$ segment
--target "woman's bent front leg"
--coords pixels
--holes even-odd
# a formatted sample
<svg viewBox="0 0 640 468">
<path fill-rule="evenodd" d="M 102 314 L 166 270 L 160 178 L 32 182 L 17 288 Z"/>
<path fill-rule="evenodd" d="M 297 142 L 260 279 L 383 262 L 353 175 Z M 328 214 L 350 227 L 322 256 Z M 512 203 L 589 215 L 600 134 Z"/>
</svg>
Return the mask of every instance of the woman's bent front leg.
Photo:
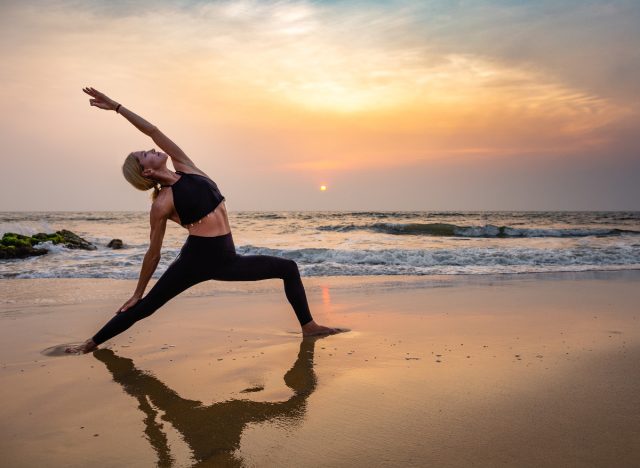
<svg viewBox="0 0 640 468">
<path fill-rule="evenodd" d="M 100 344 L 130 328 L 134 323 L 150 315 L 171 299 L 192 286 L 206 279 L 194 274 L 188 267 L 188 262 L 179 257 L 168 268 L 145 297 L 128 309 L 115 315 L 101 330 L 96 333 L 92 339 L 96 345 Z"/>
</svg>

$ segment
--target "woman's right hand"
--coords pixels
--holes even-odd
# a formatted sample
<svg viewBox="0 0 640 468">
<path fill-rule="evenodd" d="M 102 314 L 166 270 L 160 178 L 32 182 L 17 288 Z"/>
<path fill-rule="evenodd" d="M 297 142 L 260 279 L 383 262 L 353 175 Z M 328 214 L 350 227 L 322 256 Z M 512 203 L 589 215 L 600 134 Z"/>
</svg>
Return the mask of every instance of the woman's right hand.
<svg viewBox="0 0 640 468">
<path fill-rule="evenodd" d="M 125 311 L 134 305 L 141 300 L 141 296 L 135 295 L 133 295 L 130 299 L 125 302 L 118 310 L 115 314 L 118 314 Z"/>
<path fill-rule="evenodd" d="M 118 104 L 104 94 L 98 91 L 91 87 L 86 87 L 82 90 L 94 98 L 95 99 L 90 99 L 90 105 L 98 107 L 102 109 L 111 110 L 115 110 Z"/>
</svg>

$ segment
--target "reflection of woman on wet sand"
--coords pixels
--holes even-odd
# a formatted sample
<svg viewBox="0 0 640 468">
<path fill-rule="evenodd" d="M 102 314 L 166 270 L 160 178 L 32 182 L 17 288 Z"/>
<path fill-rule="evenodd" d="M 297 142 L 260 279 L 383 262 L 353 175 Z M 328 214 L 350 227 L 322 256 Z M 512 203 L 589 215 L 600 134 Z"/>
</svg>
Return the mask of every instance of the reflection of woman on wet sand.
<svg viewBox="0 0 640 468">
<path fill-rule="evenodd" d="M 189 446 L 196 460 L 208 466 L 242 466 L 242 461 L 233 454 L 239 447 L 243 429 L 247 424 L 279 419 L 300 420 L 304 415 L 307 399 L 316 388 L 316 379 L 313 367 L 314 349 L 316 338 L 304 338 L 301 343 L 297 360 L 284 377 L 285 382 L 295 394 L 285 402 L 258 402 L 247 400 L 230 400 L 203 406 L 201 402 L 182 398 L 156 378 L 148 373 L 136 369 L 132 360 L 115 355 L 111 350 L 103 349 L 95 352 L 94 356 L 104 363 L 113 376 L 114 381 L 122 385 L 125 392 L 138 400 L 139 407 L 145 414 L 146 435 L 158 456 L 158 466 L 170 466 L 175 462 L 171 455 L 166 434 L 162 432 L 162 424 L 156 421 L 157 412 L 154 408 L 164 412 L 161 419 L 170 422 L 174 428 L 182 434 L 184 440 Z"/>
<path fill-rule="evenodd" d="M 165 153 L 154 150 L 132 152 L 126 158 L 123 167 L 124 177 L 138 190 L 153 190 L 153 201 L 150 212 L 150 246 L 144 258 L 137 287 L 132 297 L 123 304 L 116 314 L 98 333 L 81 345 L 68 348 L 67 352 L 88 352 L 96 349 L 98 345 L 126 330 L 139 320 L 152 314 L 168 301 L 193 285 L 207 280 L 238 281 L 253 281 L 274 278 L 283 279 L 286 297 L 292 306 L 305 336 L 337 333 L 344 330 L 319 325 L 312 318 L 297 265 L 293 260 L 268 255 L 240 255 L 236 253 L 223 196 L 215 183 L 172 141 L 155 126 L 93 88 L 84 88 L 83 91 L 91 96 L 90 104 L 102 109 L 116 111 L 153 140 Z M 166 226 L 168 219 L 188 229 L 189 235 L 178 256 L 144 298 L 146 286 L 158 264 Z M 170 157 L 176 172 L 169 170 L 165 164 Z"/>
</svg>

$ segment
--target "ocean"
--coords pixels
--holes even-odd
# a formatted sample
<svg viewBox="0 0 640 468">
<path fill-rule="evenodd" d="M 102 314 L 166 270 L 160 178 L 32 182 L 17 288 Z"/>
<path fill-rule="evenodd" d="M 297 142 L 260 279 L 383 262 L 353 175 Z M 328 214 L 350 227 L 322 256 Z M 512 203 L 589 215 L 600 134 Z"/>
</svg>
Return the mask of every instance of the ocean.
<svg viewBox="0 0 640 468">
<path fill-rule="evenodd" d="M 279 211 L 275 212 L 229 212 L 229 219 L 237 252 L 243 255 L 273 255 L 295 260 L 303 276 L 416 275 L 474 275 L 512 273 L 640 269 L 640 212 L 430 212 L 343 212 Z M 0 260 L 0 278 L 96 278 L 137 279 L 148 244 L 149 223 L 148 212 L 0 212 L 0 235 L 6 232 L 29 234 L 69 229 L 98 246 L 95 251 L 70 250 L 63 247 L 43 244 L 50 252 L 45 255 L 26 259 Z M 164 241 L 162 259 L 153 277 L 158 278 L 176 257 L 188 234 L 186 230 L 169 221 Z M 113 238 L 122 239 L 126 247 L 120 250 L 113 250 L 105 246 Z"/>
</svg>

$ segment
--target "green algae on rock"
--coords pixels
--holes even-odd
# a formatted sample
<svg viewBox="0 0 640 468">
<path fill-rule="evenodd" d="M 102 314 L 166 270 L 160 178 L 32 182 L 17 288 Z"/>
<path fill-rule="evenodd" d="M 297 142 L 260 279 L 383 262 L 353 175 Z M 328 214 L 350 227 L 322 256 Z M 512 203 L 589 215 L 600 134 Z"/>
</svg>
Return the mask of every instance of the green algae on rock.
<svg viewBox="0 0 640 468">
<path fill-rule="evenodd" d="M 81 237 L 70 231 L 63 229 L 54 233 L 62 237 L 62 242 L 65 247 L 72 249 L 95 250 L 98 248 Z"/>
<path fill-rule="evenodd" d="M 39 233 L 32 236 L 27 236 L 11 232 L 5 233 L 0 241 L 0 259 L 24 258 L 34 256 L 46 254 L 48 250 L 44 248 L 35 248 L 34 246 L 43 242 L 50 242 L 53 244 L 63 244 L 64 247 L 73 249 L 96 250 L 95 246 L 86 240 L 74 233 L 64 229 L 53 233 Z"/>
</svg>

